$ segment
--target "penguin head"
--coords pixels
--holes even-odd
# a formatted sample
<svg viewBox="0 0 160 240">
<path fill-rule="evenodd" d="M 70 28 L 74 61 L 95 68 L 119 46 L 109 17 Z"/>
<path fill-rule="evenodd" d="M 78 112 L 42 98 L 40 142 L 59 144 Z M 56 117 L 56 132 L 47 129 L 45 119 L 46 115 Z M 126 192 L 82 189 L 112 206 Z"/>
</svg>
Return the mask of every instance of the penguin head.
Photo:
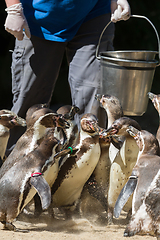
<svg viewBox="0 0 160 240">
<path fill-rule="evenodd" d="M 159 151 L 159 145 L 158 141 L 154 135 L 149 132 L 145 130 L 142 130 L 140 131 L 132 126 L 129 126 L 127 130 L 128 133 L 135 139 L 138 146 L 140 152 L 149 154 L 158 155 Z"/>
<path fill-rule="evenodd" d="M 141 128 L 139 124 L 134 120 L 130 118 L 126 117 L 122 117 L 114 121 L 110 128 L 107 129 L 107 132 L 111 134 L 110 135 L 116 134 L 122 136 L 129 136 L 129 135 L 126 130 L 128 129 L 128 126 L 132 126 L 138 129 L 139 130 L 141 130 Z"/>
<path fill-rule="evenodd" d="M 21 126 L 25 127 L 26 125 L 26 121 L 22 118 L 18 116 L 13 112 L 8 110 L 1 110 L 0 113 L 0 124 L 10 129 L 11 129 L 15 126 Z"/>
<path fill-rule="evenodd" d="M 61 107 L 57 110 L 57 113 L 62 115 L 66 120 L 73 120 L 76 113 L 78 113 L 80 109 L 76 106 L 66 105 L 65 105 Z"/>
<path fill-rule="evenodd" d="M 84 114 L 81 119 L 81 129 L 85 132 L 87 132 L 91 134 L 99 134 L 99 131 L 98 120 L 96 116 L 90 113 L 86 114 Z"/>
<path fill-rule="evenodd" d="M 148 96 L 151 100 L 156 110 L 158 111 L 158 112 L 160 116 L 160 94 L 157 95 L 150 92 L 149 91 Z"/>
<path fill-rule="evenodd" d="M 114 118 L 115 119 L 119 118 L 123 116 L 123 110 L 120 102 L 118 98 L 114 96 L 106 94 L 107 95 L 103 95 L 97 94 L 96 97 L 97 100 L 100 101 L 100 102 L 102 106 L 106 111 L 109 118 L 110 113 Z"/>
</svg>

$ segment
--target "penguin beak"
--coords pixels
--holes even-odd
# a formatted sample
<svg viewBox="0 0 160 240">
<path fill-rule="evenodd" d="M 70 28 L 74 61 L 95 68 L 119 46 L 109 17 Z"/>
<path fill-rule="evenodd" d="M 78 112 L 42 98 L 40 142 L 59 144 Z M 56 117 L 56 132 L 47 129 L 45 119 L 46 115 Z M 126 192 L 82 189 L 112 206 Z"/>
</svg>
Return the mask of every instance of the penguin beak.
<svg viewBox="0 0 160 240">
<path fill-rule="evenodd" d="M 103 133 L 103 134 L 107 134 L 108 136 L 112 136 L 117 134 L 119 130 L 117 126 L 113 126 L 109 127 L 109 128 L 104 130 Z"/>
<path fill-rule="evenodd" d="M 65 114 L 64 117 L 64 118 L 68 120 L 73 120 L 74 119 L 74 115 L 80 111 L 80 109 L 78 107 L 74 106 L 73 105 L 69 113 Z"/>
<path fill-rule="evenodd" d="M 99 132 L 99 128 L 97 122 L 87 121 L 87 123 L 92 131 L 95 132 Z"/>
<path fill-rule="evenodd" d="M 95 97 L 96 100 L 99 101 L 101 100 L 102 96 L 101 94 L 96 94 Z"/>
<path fill-rule="evenodd" d="M 107 130 L 99 127 L 99 138 L 109 138 L 110 137 L 110 133 L 107 132 Z"/>
<path fill-rule="evenodd" d="M 23 118 L 19 117 L 14 117 L 11 119 L 11 123 L 17 126 L 21 126 L 25 127 L 26 126 L 26 122 Z"/>
<path fill-rule="evenodd" d="M 61 114 L 58 118 L 56 123 L 57 127 L 64 128 L 69 128 L 70 126 L 70 124 L 66 121 L 62 115 Z"/>
<path fill-rule="evenodd" d="M 148 92 L 148 96 L 150 100 L 151 98 L 152 102 L 153 102 L 153 101 L 156 96 L 156 95 L 150 92 Z"/>
<path fill-rule="evenodd" d="M 129 126 L 127 130 L 126 130 L 130 135 L 131 136 L 136 140 L 137 136 L 139 132 L 139 130 L 138 130 L 132 126 Z"/>
<path fill-rule="evenodd" d="M 42 103 L 42 108 L 49 108 L 49 103 L 44 103 L 43 105 Z"/>
<path fill-rule="evenodd" d="M 11 115 L 13 114 L 2 114 L 4 115 L 0 115 L 0 119 L 6 121 L 10 122 L 12 125 L 16 126 L 20 126 L 25 127 L 26 126 L 26 122 L 23 118 L 16 116 Z"/>
</svg>

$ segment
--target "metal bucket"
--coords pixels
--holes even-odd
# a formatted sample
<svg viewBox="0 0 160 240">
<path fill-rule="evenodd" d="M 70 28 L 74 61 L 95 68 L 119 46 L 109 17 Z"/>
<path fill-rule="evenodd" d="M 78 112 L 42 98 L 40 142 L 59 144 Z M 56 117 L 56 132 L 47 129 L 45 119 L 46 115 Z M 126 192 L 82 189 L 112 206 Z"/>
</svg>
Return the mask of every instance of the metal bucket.
<svg viewBox="0 0 160 240">
<path fill-rule="evenodd" d="M 99 42 L 97 47 L 96 56 L 100 61 L 101 69 L 101 74 L 102 90 L 101 94 L 108 94 L 118 97 L 122 105 L 123 109 L 125 115 L 139 116 L 144 114 L 147 108 L 148 102 L 148 98 L 147 93 L 151 90 L 155 69 L 159 64 L 159 62 L 155 60 L 155 57 L 158 52 L 156 51 L 111 51 L 100 53 L 100 56 L 98 56 L 98 51 L 101 39 L 102 36 L 106 28 L 110 23 L 105 27 L 100 37 Z M 158 47 L 159 45 L 159 37 L 157 32 L 155 28 L 148 18 L 143 16 L 131 15 L 134 17 L 138 17 L 147 19 L 154 29 L 156 33 L 158 41 Z"/>
</svg>

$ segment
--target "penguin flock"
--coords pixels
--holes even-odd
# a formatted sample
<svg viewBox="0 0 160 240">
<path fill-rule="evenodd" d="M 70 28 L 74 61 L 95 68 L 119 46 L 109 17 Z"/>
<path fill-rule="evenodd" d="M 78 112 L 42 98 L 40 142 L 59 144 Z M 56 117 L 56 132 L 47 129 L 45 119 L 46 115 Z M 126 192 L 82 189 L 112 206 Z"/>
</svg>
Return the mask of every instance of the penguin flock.
<svg viewBox="0 0 160 240">
<path fill-rule="evenodd" d="M 146 130 L 142 130 L 138 122 L 130 118 L 123 115 L 123 110 L 119 100 L 114 96 L 97 94 L 95 97 L 100 103 L 105 110 L 108 118 L 108 124 L 105 129 L 100 127 L 96 116 L 90 113 L 84 114 L 80 120 L 80 128 L 79 130 L 74 118 L 80 109 L 76 106 L 63 106 L 55 112 L 44 104 L 37 104 L 28 109 L 25 120 L 8 110 L 0 110 L 0 221 L 6 229 L 14 231 L 21 231 L 21 229 L 17 229 L 13 222 L 22 212 L 27 212 L 27 206 L 34 202 L 34 216 L 39 217 L 41 213 L 45 210 L 54 217 L 54 209 L 57 208 L 65 214 L 65 218 L 71 218 L 75 210 L 81 215 L 80 207 L 81 197 L 86 188 L 89 194 L 100 202 L 107 214 L 107 218 L 108 224 L 112 224 L 114 217 L 119 219 L 122 209 L 127 213 L 128 223 L 124 232 L 124 236 L 127 237 L 138 234 L 155 236 L 160 240 L 160 153 L 159 145 L 160 141 L 160 129 L 157 130 L 157 135 L 155 136 Z M 22 126 L 27 128 L 24 133 L 18 140 L 11 153 L 6 158 L 5 153 L 10 133 L 10 129 L 15 126 Z M 160 95 L 156 95 L 150 92 L 148 95 L 160 116 Z"/>
</svg>

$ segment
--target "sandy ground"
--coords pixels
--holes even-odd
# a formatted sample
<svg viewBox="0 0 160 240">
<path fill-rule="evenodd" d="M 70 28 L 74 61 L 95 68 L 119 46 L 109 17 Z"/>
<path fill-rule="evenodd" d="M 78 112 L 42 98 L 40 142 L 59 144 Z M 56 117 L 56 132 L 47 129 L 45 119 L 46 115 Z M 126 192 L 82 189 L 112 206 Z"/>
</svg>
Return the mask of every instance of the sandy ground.
<svg viewBox="0 0 160 240">
<path fill-rule="evenodd" d="M 126 213 L 122 212 L 119 219 L 113 219 L 113 225 L 107 225 L 106 218 L 106 214 L 100 204 L 94 201 L 93 199 L 87 198 L 81 206 L 81 217 L 76 215 L 70 220 L 65 220 L 63 215 L 59 213 L 59 212 L 55 214 L 55 218 L 50 218 L 48 212 L 44 212 L 38 219 L 33 218 L 29 218 L 23 213 L 19 216 L 13 224 L 18 228 L 22 230 L 28 230 L 28 232 L 15 232 L 3 229 L 3 226 L 0 222 L 0 240 L 4 239 L 7 240 L 48 240 L 52 239 L 57 240 L 61 240 L 65 239 L 72 240 L 105 240 L 127 240 L 123 235 L 124 230 L 127 223 L 125 217 L 126 219 Z M 137 235 L 129 238 L 129 239 L 134 240 L 153 240 L 157 237 L 147 236 L 140 236 Z M 31 213 L 33 208 L 33 203 L 30 207 Z"/>
<path fill-rule="evenodd" d="M 127 239 L 123 237 L 123 233 L 125 228 L 124 222 L 122 216 L 121 219 L 115 221 L 114 225 L 104 226 L 98 225 L 100 224 L 95 224 L 89 221 L 85 218 L 69 220 L 65 221 L 56 219 L 52 220 L 52 221 L 41 216 L 41 218 L 37 221 L 28 222 L 26 221 L 17 221 L 14 223 L 17 228 L 30 230 L 28 233 L 15 232 L 3 230 L 3 226 L 0 224 L 0 239 L 11 240 L 29 240 L 27 239 L 34 240 L 51 240 L 49 239 L 60 240 L 66 239 L 73 240 L 97 240 L 97 239 L 101 240 L 105 239 L 112 240 L 120 240 Z M 155 237 L 147 236 L 135 236 L 129 238 L 132 240 L 152 240 L 156 239 Z"/>
</svg>

